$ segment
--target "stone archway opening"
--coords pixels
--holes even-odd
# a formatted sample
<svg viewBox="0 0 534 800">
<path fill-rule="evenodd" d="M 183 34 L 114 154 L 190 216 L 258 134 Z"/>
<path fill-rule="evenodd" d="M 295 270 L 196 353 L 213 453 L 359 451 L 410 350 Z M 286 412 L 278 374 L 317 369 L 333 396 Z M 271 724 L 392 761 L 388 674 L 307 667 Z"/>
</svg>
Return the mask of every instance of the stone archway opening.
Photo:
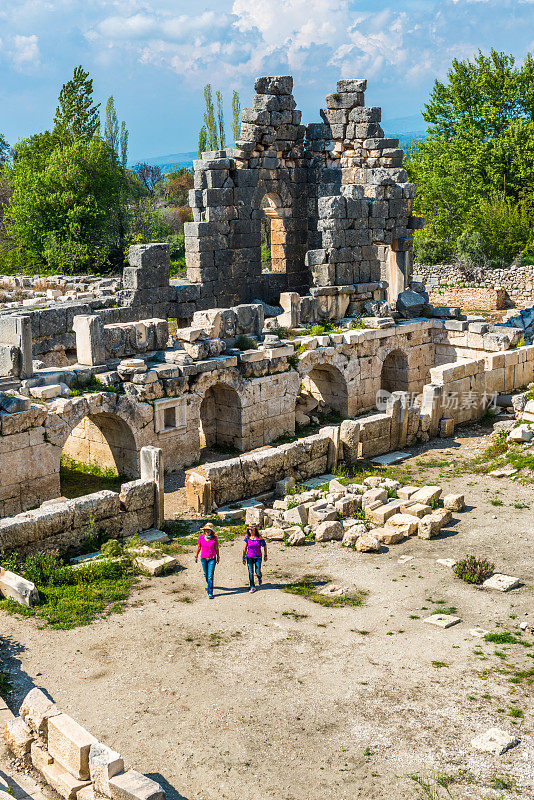
<svg viewBox="0 0 534 800">
<path fill-rule="evenodd" d="M 381 375 L 381 389 L 391 393 L 397 391 L 409 391 L 409 372 L 407 355 L 401 350 L 397 349 L 390 352 L 386 357 L 383 363 Z"/>
<path fill-rule="evenodd" d="M 285 219 L 286 213 L 279 196 L 274 193 L 267 193 L 262 200 L 260 205 L 261 213 L 261 250 L 262 272 L 270 272 L 285 273 L 287 268 L 286 259 L 286 224 Z"/>
<path fill-rule="evenodd" d="M 207 390 L 200 406 L 200 447 L 227 450 L 242 450 L 243 435 L 242 430 L 242 412 L 240 399 L 236 390 L 227 385 L 219 383 Z"/>
<path fill-rule="evenodd" d="M 83 489 L 83 476 L 87 475 L 87 488 L 82 494 L 104 488 L 111 488 L 104 482 L 122 478 L 139 478 L 139 469 L 137 447 L 132 430 L 123 419 L 112 413 L 101 413 L 84 417 L 70 433 L 63 448 L 61 457 L 62 461 L 62 493 L 66 493 L 63 486 L 74 481 L 74 473 L 78 473 L 78 481 Z M 102 486 L 98 485 L 98 478 L 102 479 Z"/>
<path fill-rule="evenodd" d="M 340 418 L 344 419 L 348 417 L 348 391 L 346 381 L 341 371 L 332 365 L 316 365 L 303 379 L 297 399 L 296 406 L 296 422 L 301 426 L 317 420 L 328 418 Z"/>
</svg>

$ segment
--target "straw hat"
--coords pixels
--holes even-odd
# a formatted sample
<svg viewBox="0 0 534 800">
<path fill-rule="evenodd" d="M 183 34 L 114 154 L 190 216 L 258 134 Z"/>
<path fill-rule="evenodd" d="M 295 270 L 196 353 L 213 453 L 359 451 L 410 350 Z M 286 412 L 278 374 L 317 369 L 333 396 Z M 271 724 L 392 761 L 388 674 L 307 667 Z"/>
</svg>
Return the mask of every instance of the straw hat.
<svg viewBox="0 0 534 800">
<path fill-rule="evenodd" d="M 215 529 L 213 524 L 208 522 L 201 528 L 202 531 L 207 530 L 213 533 L 215 533 Z"/>
</svg>

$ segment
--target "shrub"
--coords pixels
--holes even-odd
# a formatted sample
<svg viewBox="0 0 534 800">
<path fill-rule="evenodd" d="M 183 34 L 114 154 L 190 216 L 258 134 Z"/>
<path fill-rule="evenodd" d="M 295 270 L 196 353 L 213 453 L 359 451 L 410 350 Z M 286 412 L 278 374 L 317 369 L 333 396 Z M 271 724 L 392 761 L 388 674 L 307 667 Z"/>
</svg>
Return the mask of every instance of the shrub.
<svg viewBox="0 0 534 800">
<path fill-rule="evenodd" d="M 237 337 L 236 345 L 239 349 L 243 351 L 252 350 L 257 350 L 258 346 L 257 342 L 253 339 L 245 335 L 241 335 Z"/>
<path fill-rule="evenodd" d="M 456 576 L 465 581 L 472 584 L 480 584 L 493 575 L 495 564 L 483 559 L 477 559 L 474 555 L 470 555 L 454 564 L 453 570 Z"/>
<path fill-rule="evenodd" d="M 414 257 L 417 262 L 426 265 L 431 265 L 449 262 L 452 256 L 452 252 L 447 242 L 436 234 L 430 230 L 428 231 L 424 230 L 414 235 Z"/>
</svg>

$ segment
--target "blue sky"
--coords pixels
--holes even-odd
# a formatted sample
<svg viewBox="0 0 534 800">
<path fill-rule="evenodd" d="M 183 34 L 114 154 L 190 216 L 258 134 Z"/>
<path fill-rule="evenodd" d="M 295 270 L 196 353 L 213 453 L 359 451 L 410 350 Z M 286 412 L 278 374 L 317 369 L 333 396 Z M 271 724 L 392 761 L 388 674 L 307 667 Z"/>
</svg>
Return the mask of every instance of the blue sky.
<svg viewBox="0 0 534 800">
<path fill-rule="evenodd" d="M 198 4 L 176 0 L 0 0 L 0 129 L 11 142 L 50 126 L 60 85 L 71 76 L 73 67 L 81 63 L 93 75 L 96 99 L 104 102 L 113 93 L 120 119 L 125 119 L 130 132 L 131 160 L 195 149 L 202 111 L 202 87 L 208 81 L 225 93 L 228 124 L 232 88 L 239 89 L 243 107 L 250 104 L 254 76 L 269 74 L 294 74 L 296 99 L 305 121 L 316 121 L 325 96 L 340 77 L 368 77 L 367 104 L 383 106 L 383 119 L 413 117 L 414 126 L 421 127 L 417 117 L 436 76 L 443 77 L 453 57 L 466 58 L 478 50 L 494 47 L 514 54 L 519 61 L 534 45 L 534 0 L 295 0 L 212 0 Z"/>
</svg>

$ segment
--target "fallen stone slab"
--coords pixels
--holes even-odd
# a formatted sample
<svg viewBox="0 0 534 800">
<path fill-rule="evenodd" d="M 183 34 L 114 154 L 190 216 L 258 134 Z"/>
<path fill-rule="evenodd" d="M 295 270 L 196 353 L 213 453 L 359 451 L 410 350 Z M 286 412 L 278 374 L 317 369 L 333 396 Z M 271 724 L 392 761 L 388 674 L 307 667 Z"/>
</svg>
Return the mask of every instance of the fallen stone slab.
<svg viewBox="0 0 534 800">
<path fill-rule="evenodd" d="M 46 781 L 56 792 L 67 800 L 75 800 L 79 791 L 85 787 L 90 785 L 89 781 L 80 780 L 74 777 L 64 768 L 55 761 L 52 763 L 43 765 L 41 772 Z"/>
<path fill-rule="evenodd" d="M 319 524 L 315 529 L 315 540 L 318 542 L 323 542 L 335 540 L 340 542 L 343 538 L 343 527 L 339 521 L 327 521 Z"/>
<path fill-rule="evenodd" d="M 0 568 L 0 592 L 7 598 L 15 601 L 29 607 L 39 603 L 39 593 L 37 588 L 34 583 L 8 570 Z"/>
<path fill-rule="evenodd" d="M 517 442 L 530 442 L 534 437 L 534 430 L 526 424 L 522 424 L 515 428 L 509 433 L 508 438 L 509 440 Z"/>
<path fill-rule="evenodd" d="M 379 542 L 372 534 L 366 533 L 359 537 L 357 541 L 355 549 L 359 552 L 380 552 L 381 546 Z"/>
<path fill-rule="evenodd" d="M 132 769 L 110 778 L 109 785 L 110 797 L 114 800 L 165 800 L 165 793 L 160 785 L 151 779 L 139 773 Z"/>
<path fill-rule="evenodd" d="M 443 559 L 437 559 L 436 562 L 437 563 L 441 565 L 452 569 L 457 562 L 457 560 L 452 558 L 445 558 Z"/>
<path fill-rule="evenodd" d="M 475 749 L 491 753 L 497 755 L 501 755 L 511 748 L 517 745 L 521 739 L 503 730 L 493 727 L 488 730 L 484 733 L 477 736 L 471 740 L 471 744 Z"/>
<path fill-rule="evenodd" d="M 387 454 L 378 456 L 371 459 L 371 463 L 375 465 L 382 466 L 386 466 L 395 463 L 399 462 L 411 456 L 411 453 L 396 451 Z"/>
<path fill-rule="evenodd" d="M 270 541 L 283 541 L 286 535 L 286 531 L 279 527 L 272 526 L 264 529 L 261 532 L 264 538 Z"/>
<path fill-rule="evenodd" d="M 425 486 L 420 488 L 412 495 L 411 499 L 418 503 L 426 505 L 430 505 L 438 500 L 442 493 L 441 487 L 435 485 Z"/>
<path fill-rule="evenodd" d="M 483 582 L 482 586 L 486 588 L 496 590 L 502 592 L 506 592 L 520 586 L 520 580 L 516 577 L 498 573 L 496 573 Z"/>
<path fill-rule="evenodd" d="M 312 489 L 322 485 L 322 484 L 327 483 L 329 484 L 331 480 L 337 480 L 335 475 L 331 474 L 327 474 L 312 478 L 311 478 L 298 485 L 307 488 Z"/>
<path fill-rule="evenodd" d="M 472 628 L 468 631 L 471 636 L 478 638 L 482 638 L 487 634 L 489 633 L 489 630 L 478 627 L 474 627 L 476 628 Z"/>
<path fill-rule="evenodd" d="M 403 555 L 398 558 L 397 563 L 402 564 L 408 563 L 409 561 L 414 560 L 414 556 L 407 555 Z"/>
<path fill-rule="evenodd" d="M 443 499 L 443 503 L 444 509 L 454 512 L 459 512 L 463 510 L 465 506 L 465 496 L 462 494 L 447 494 Z"/>
<path fill-rule="evenodd" d="M 416 486 L 406 485 L 408 486 L 399 487 L 397 490 L 397 494 L 400 499 L 407 500 L 411 499 L 412 496 L 416 494 L 420 487 Z"/>
<path fill-rule="evenodd" d="M 301 546 L 305 544 L 306 538 L 304 533 L 301 529 L 300 530 L 291 532 L 288 537 L 287 542 L 289 546 Z"/>
<path fill-rule="evenodd" d="M 518 470 L 512 467 L 507 467 L 503 468 L 497 469 L 487 473 L 491 476 L 497 478 L 506 477 L 510 477 L 517 473 Z"/>
<path fill-rule="evenodd" d="M 24 759 L 30 751 L 31 744 L 34 738 L 29 727 L 20 716 L 7 719 L 3 733 L 5 742 L 8 748 L 16 758 Z"/>
<path fill-rule="evenodd" d="M 138 535 L 138 537 L 147 543 L 154 543 L 158 542 L 163 543 L 168 543 L 170 540 L 170 538 L 165 532 L 158 529 L 153 528 L 140 532 Z"/>
<path fill-rule="evenodd" d="M 67 714 L 62 713 L 52 717 L 48 721 L 48 751 L 51 757 L 57 762 L 75 778 L 82 781 L 89 780 L 89 752 L 91 745 L 97 743 L 97 739 Z"/>
<path fill-rule="evenodd" d="M 423 622 L 434 625 L 441 628 L 446 629 L 455 625 L 461 622 L 461 618 L 452 615 L 444 614 L 434 614 L 422 620 Z"/>
<path fill-rule="evenodd" d="M 48 719 L 61 713 L 55 704 L 43 691 L 34 686 L 25 697 L 20 708 L 20 715 L 31 729 L 47 741 L 48 723 Z"/>
<path fill-rule="evenodd" d="M 136 563 L 139 569 L 145 571 L 154 576 L 160 575 L 165 571 L 173 569 L 177 565 L 177 561 L 173 556 L 164 555 L 164 556 L 153 558 L 142 556 L 136 558 Z"/>
<path fill-rule="evenodd" d="M 245 519 L 246 510 L 244 508 L 232 509 L 219 508 L 217 515 L 219 519 L 225 522 L 233 523 L 237 523 Z"/>
</svg>

